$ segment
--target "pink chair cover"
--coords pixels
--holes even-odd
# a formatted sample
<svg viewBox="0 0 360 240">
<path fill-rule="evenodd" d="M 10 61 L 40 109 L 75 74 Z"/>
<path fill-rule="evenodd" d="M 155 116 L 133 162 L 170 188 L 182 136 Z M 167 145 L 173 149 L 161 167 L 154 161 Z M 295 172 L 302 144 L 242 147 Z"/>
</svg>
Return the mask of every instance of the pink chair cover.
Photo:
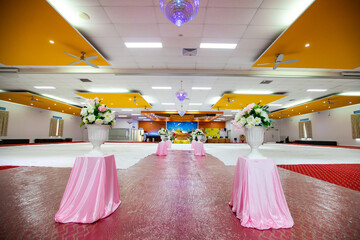
<svg viewBox="0 0 360 240">
<path fill-rule="evenodd" d="M 196 142 L 194 145 L 194 155 L 197 156 L 204 156 L 206 155 L 203 144 L 202 142 Z"/>
<path fill-rule="evenodd" d="M 167 156 L 167 146 L 166 142 L 163 142 L 163 141 L 159 143 L 157 147 L 157 150 L 156 155 L 159 156 Z"/>
<path fill-rule="evenodd" d="M 169 140 L 166 141 L 167 148 L 171 148 L 172 146 L 172 142 Z"/>
<path fill-rule="evenodd" d="M 117 209 L 121 203 L 114 155 L 106 155 L 108 156 L 92 157 L 81 156 L 76 158 L 69 180 L 58 211 L 55 216 L 55 221 L 62 223 L 74 222 L 79 223 L 92 223 L 100 219 L 107 217 Z"/>
<path fill-rule="evenodd" d="M 275 162 L 271 159 L 249 159 L 239 156 L 236 168 L 234 178 L 232 194 L 231 200 L 229 204 L 232 206 L 232 210 L 241 221 L 241 225 L 245 227 L 260 229 L 260 230 L 274 228 L 274 229 L 285 228 L 291 228 L 294 223 L 289 210 L 282 188 Z"/>
<path fill-rule="evenodd" d="M 191 143 L 191 149 L 194 149 L 194 147 L 197 141 L 193 140 Z"/>
</svg>

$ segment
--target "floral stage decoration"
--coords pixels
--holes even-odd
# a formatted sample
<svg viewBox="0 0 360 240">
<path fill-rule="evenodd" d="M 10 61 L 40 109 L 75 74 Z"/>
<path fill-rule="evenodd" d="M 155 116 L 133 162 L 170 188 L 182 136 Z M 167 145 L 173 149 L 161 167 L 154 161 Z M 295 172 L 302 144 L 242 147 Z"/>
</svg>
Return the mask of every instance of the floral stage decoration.
<svg viewBox="0 0 360 240">
<path fill-rule="evenodd" d="M 251 128 L 255 126 L 260 126 L 268 128 L 270 128 L 272 124 L 273 120 L 268 117 L 269 112 L 268 110 L 268 106 L 266 105 L 262 106 L 259 104 L 251 103 L 237 113 L 234 120 L 232 123 L 236 128 L 236 130 L 241 131 L 245 129 L 243 128 Z"/>
<path fill-rule="evenodd" d="M 108 125 L 114 126 L 112 125 L 114 125 L 116 121 L 114 112 L 110 109 L 97 98 L 93 98 L 95 99 L 87 99 L 85 105 L 82 109 L 80 114 L 81 116 L 82 121 L 80 125 L 80 127 L 86 124 Z"/>
<path fill-rule="evenodd" d="M 159 135 L 167 135 L 165 136 L 169 135 L 169 131 L 168 130 L 164 128 L 160 128 L 158 132 Z"/>
</svg>

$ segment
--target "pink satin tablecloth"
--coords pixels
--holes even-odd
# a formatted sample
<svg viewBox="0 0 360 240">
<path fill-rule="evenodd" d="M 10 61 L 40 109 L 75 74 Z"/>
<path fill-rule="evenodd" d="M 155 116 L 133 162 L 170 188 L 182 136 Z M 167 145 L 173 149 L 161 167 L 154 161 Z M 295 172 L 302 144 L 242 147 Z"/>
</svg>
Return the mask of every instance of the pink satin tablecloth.
<svg viewBox="0 0 360 240">
<path fill-rule="evenodd" d="M 194 155 L 197 156 L 204 156 L 206 155 L 203 144 L 202 142 L 196 142 L 194 145 Z"/>
<path fill-rule="evenodd" d="M 191 149 L 194 149 L 194 147 L 197 141 L 196 140 L 192 140 L 191 145 Z"/>
<path fill-rule="evenodd" d="M 117 209 L 121 203 L 114 155 L 106 155 L 108 156 L 92 157 L 87 157 L 85 156 L 77 157 L 69 179 L 58 211 L 55 216 L 55 221 L 62 223 L 76 222 L 77 223 L 92 223 L 100 219 L 107 217 Z"/>
<path fill-rule="evenodd" d="M 171 148 L 172 147 L 172 143 L 171 140 L 167 140 L 166 142 L 167 148 Z"/>
<path fill-rule="evenodd" d="M 271 159 L 249 159 L 239 156 L 235 172 L 231 200 L 229 204 L 232 206 L 232 210 L 240 220 L 242 226 L 252 228 L 261 229 L 259 230 L 274 228 L 274 229 L 285 228 L 291 228 L 294 223 L 289 210 L 282 188 L 275 162 Z"/>
<path fill-rule="evenodd" d="M 156 155 L 159 156 L 167 156 L 167 146 L 166 142 L 162 142 L 164 141 L 160 142 L 159 143 L 157 147 L 157 150 Z"/>
</svg>

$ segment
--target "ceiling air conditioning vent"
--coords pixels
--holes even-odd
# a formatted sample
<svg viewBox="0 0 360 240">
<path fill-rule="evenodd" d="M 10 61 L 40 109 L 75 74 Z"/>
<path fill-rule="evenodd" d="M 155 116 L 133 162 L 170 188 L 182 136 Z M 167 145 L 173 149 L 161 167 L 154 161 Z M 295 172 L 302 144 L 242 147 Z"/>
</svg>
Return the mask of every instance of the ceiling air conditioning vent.
<svg viewBox="0 0 360 240">
<path fill-rule="evenodd" d="M 185 56 L 197 56 L 197 48 L 183 48 L 182 51 L 182 55 Z"/>
<path fill-rule="evenodd" d="M 264 80 L 259 83 L 261 84 L 269 84 L 273 81 L 271 80 Z"/>
<path fill-rule="evenodd" d="M 91 80 L 87 79 L 83 79 L 85 78 L 81 79 L 80 80 L 80 81 L 85 82 L 93 82 Z"/>
</svg>

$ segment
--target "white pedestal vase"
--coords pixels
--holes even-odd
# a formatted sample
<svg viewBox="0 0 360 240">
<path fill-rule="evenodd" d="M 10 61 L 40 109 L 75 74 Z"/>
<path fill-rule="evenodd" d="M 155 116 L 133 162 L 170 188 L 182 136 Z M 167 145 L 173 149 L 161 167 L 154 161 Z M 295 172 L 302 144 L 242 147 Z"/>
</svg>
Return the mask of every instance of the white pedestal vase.
<svg viewBox="0 0 360 240">
<path fill-rule="evenodd" d="M 259 146 L 261 146 L 264 140 L 265 127 L 257 126 L 250 128 L 245 128 L 245 132 L 246 140 L 247 144 L 251 147 L 251 151 L 246 157 L 249 159 L 265 159 L 266 157 L 262 155 L 259 151 Z"/>
<path fill-rule="evenodd" d="M 202 135 L 196 135 L 197 141 L 200 142 L 202 138 Z"/>
<path fill-rule="evenodd" d="M 88 155 L 93 156 L 100 156 L 104 155 L 104 154 L 100 148 L 102 143 L 108 139 L 110 125 L 105 125 L 89 124 L 88 126 L 87 124 L 88 134 L 88 138 L 91 143 L 92 143 L 93 147 L 93 148 Z"/>
<path fill-rule="evenodd" d="M 160 135 L 162 143 L 163 142 L 165 141 L 166 135 Z"/>
</svg>

